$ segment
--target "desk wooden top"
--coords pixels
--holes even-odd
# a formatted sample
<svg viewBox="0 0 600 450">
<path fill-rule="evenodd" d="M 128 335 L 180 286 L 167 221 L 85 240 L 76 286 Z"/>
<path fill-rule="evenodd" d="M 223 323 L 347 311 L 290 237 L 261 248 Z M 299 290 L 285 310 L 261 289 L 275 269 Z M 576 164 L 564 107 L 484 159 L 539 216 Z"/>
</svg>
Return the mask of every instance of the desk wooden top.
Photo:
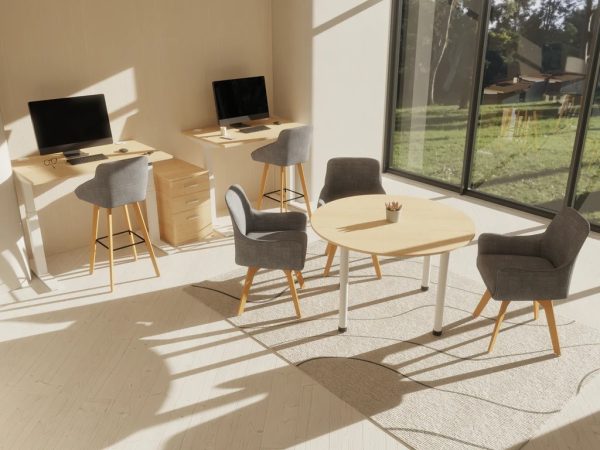
<svg viewBox="0 0 600 450">
<path fill-rule="evenodd" d="M 263 143 L 265 145 L 276 140 L 282 130 L 299 127 L 305 125 L 300 123 L 291 122 L 286 119 L 271 118 L 244 122 L 252 126 L 267 126 L 269 129 L 248 133 L 244 133 L 234 128 L 227 128 L 227 138 L 220 137 L 220 128 L 217 126 L 210 126 L 183 131 L 184 135 L 196 140 L 214 145 L 224 149 L 235 147 L 245 144 L 254 143 Z"/>
<path fill-rule="evenodd" d="M 125 141 L 118 143 L 98 146 L 82 149 L 82 152 L 90 154 L 104 153 L 109 159 L 89 162 L 77 165 L 68 164 L 63 154 L 38 155 L 12 160 L 13 172 L 20 177 L 33 185 L 40 185 L 68 178 L 85 175 L 94 174 L 96 167 L 100 164 L 143 155 L 151 151 L 147 156 L 150 162 L 156 162 L 171 159 L 172 155 L 161 151 L 157 151 L 150 147 L 135 141 Z M 129 150 L 126 154 L 117 151 L 123 147 Z M 56 164 L 51 164 L 51 158 L 57 158 Z"/>
<path fill-rule="evenodd" d="M 467 245 L 475 236 L 475 226 L 471 219 L 459 210 L 436 201 L 414 197 L 391 195 L 366 195 L 345 198 L 331 202 L 319 208 L 312 214 L 311 223 L 314 231 L 321 237 L 329 242 L 358 252 L 381 255 L 398 256 L 422 256 L 443 253 Z M 385 202 L 396 201 L 402 204 L 399 221 L 395 223 L 386 222 Z"/>
</svg>

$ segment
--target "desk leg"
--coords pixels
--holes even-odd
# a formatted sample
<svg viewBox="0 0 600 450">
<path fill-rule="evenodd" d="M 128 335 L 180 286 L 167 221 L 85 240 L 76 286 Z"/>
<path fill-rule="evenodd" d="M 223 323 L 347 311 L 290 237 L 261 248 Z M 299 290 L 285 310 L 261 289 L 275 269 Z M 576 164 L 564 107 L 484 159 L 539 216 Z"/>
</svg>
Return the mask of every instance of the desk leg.
<svg viewBox="0 0 600 450">
<path fill-rule="evenodd" d="M 27 242 L 32 258 L 30 264 L 32 272 L 40 279 L 49 290 L 55 290 L 59 288 L 59 284 L 48 271 L 42 234 L 34 196 L 33 185 L 25 181 L 17 179 L 21 189 L 18 189 L 25 211 L 25 216 L 22 218 L 23 226 L 28 236 Z"/>
<path fill-rule="evenodd" d="M 447 281 L 449 258 L 449 252 L 445 252 L 440 255 L 440 264 L 438 282 L 436 300 L 434 322 L 433 335 L 441 337 L 443 325 L 443 316 Z"/>
<path fill-rule="evenodd" d="M 424 256 L 423 261 L 422 281 L 421 286 L 421 290 L 426 292 L 429 288 L 430 268 L 430 256 Z"/>
<path fill-rule="evenodd" d="M 348 248 L 340 247 L 340 282 L 339 297 L 340 301 L 339 310 L 339 319 L 338 332 L 345 332 L 347 329 L 348 301 L 348 283 L 349 261 L 349 253 Z"/>
<path fill-rule="evenodd" d="M 209 172 L 209 183 L 210 197 L 211 219 L 212 224 L 214 229 L 217 223 L 216 196 L 216 186 L 214 170 L 213 151 L 211 148 L 207 148 L 203 146 L 204 165 L 205 169 Z"/>
<path fill-rule="evenodd" d="M 161 241 L 160 238 L 160 232 L 158 216 L 158 210 L 156 193 L 153 170 L 153 166 L 149 164 L 148 169 L 149 169 L 146 202 L 146 208 L 149 233 L 152 242 L 155 247 L 160 248 Z"/>
</svg>

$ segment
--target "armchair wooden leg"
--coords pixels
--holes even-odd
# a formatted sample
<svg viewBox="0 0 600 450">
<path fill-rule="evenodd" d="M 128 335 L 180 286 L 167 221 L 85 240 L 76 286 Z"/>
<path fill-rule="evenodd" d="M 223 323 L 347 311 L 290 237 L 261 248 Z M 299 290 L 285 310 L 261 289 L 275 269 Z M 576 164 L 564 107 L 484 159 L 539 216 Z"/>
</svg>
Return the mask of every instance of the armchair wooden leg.
<svg viewBox="0 0 600 450">
<path fill-rule="evenodd" d="M 492 351 L 502 322 L 510 301 L 502 301 L 500 309 L 496 322 L 491 339 L 489 345 L 488 350 L 488 354 Z"/>
<path fill-rule="evenodd" d="M 337 250 L 337 246 L 332 244 L 330 244 L 328 257 L 324 271 L 323 276 L 327 277 L 328 276 L 332 265 L 333 259 Z"/>
<path fill-rule="evenodd" d="M 382 278 L 381 268 L 379 263 L 377 255 L 372 254 L 372 260 L 373 264 L 376 274 L 377 278 L 380 279 Z"/>
<path fill-rule="evenodd" d="M 261 209 L 264 194 L 265 190 L 267 177 L 270 165 L 266 163 L 265 162 L 262 175 L 259 188 L 259 196 L 257 200 L 257 209 Z"/>
<path fill-rule="evenodd" d="M 256 273 L 259 269 L 258 267 L 249 267 L 247 271 L 247 276 L 246 274 L 245 282 L 240 299 L 240 302 L 237 315 L 240 316 L 244 311 L 246 302 L 254 277 Z"/>
<path fill-rule="evenodd" d="M 333 245 L 331 243 L 327 243 L 326 250 L 325 248 L 324 256 L 328 256 L 331 248 Z"/>
<path fill-rule="evenodd" d="M 297 318 L 301 318 L 301 314 L 299 302 L 297 293 L 294 281 L 291 270 L 284 270 L 285 273 L 287 278 L 290 291 L 294 305 L 294 306 L 296 313 Z"/>
<path fill-rule="evenodd" d="M 304 284 L 305 282 L 302 274 L 301 271 L 295 271 L 296 277 L 298 281 L 299 285 L 301 289 L 304 288 Z"/>
<path fill-rule="evenodd" d="M 539 302 L 534 300 L 533 302 L 533 306 L 534 320 L 537 320 L 539 315 Z"/>
<path fill-rule="evenodd" d="M 300 163 L 296 165 L 303 191 L 305 204 L 307 209 L 307 213 L 310 220 L 312 214 L 309 197 L 308 191 L 304 174 L 303 165 Z"/>
<path fill-rule="evenodd" d="M 135 211 L 137 215 L 137 218 L 141 228 L 152 263 L 157 277 L 159 277 L 160 273 L 151 241 L 145 222 L 143 216 L 141 208 L 139 202 L 135 202 Z"/>
<path fill-rule="evenodd" d="M 134 258 L 137 261 L 138 258 L 137 251 L 135 244 L 135 239 L 133 234 L 132 233 L 132 227 L 129 213 L 127 205 L 123 205 L 124 209 L 127 226 L 130 231 L 129 234 L 129 238 L 130 242 L 132 245 L 131 247 Z"/>
<path fill-rule="evenodd" d="M 488 303 L 491 298 L 491 293 L 487 290 L 486 290 L 481 298 L 479 303 L 473 313 L 473 317 L 478 317 Z"/>
<path fill-rule="evenodd" d="M 113 270 L 114 261 L 113 246 L 113 237 L 112 214 L 112 209 L 108 207 L 107 212 L 107 227 L 108 231 L 109 251 L 109 266 L 110 288 L 111 293 L 114 289 Z"/>
<path fill-rule="evenodd" d="M 94 270 L 96 254 L 96 247 L 97 243 L 96 242 L 98 229 L 99 215 L 99 207 L 94 205 L 93 207 L 92 220 L 92 233 L 90 247 L 90 262 L 89 273 L 92 274 Z"/>
<path fill-rule="evenodd" d="M 541 301 L 538 301 L 544 309 L 546 316 L 547 320 L 552 343 L 554 353 L 559 357 L 561 353 L 560 350 L 560 346 L 555 319 L 552 302 L 551 300 L 545 300 Z"/>
</svg>

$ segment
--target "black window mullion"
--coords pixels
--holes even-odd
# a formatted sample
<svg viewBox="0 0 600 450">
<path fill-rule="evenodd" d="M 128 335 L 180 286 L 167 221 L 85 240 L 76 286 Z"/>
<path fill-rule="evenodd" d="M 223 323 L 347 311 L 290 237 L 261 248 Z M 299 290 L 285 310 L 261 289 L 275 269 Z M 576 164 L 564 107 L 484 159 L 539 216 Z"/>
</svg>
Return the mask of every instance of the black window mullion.
<svg viewBox="0 0 600 450">
<path fill-rule="evenodd" d="M 478 48 L 477 55 L 473 70 L 473 79 L 469 115 L 465 145 L 463 168 L 461 180 L 461 195 L 470 189 L 470 184 L 474 153 L 474 149 L 476 142 L 479 116 L 479 112 L 483 82 L 483 75 L 485 63 L 485 54 L 487 46 L 488 27 L 490 16 L 491 4 L 491 0 L 484 0 L 482 3 L 482 9 L 479 24 L 477 43 Z"/>
<path fill-rule="evenodd" d="M 599 72 L 600 50 L 599 36 L 600 30 L 600 20 L 596 19 L 594 20 L 590 19 L 594 25 L 592 32 L 593 39 L 589 64 L 588 76 L 582 94 L 582 104 L 580 109 L 576 135 L 574 143 L 572 156 L 564 201 L 565 206 L 574 206 L 576 198 L 576 192 L 588 127 L 589 119 L 594 101 L 595 92 L 598 81 Z M 597 10 L 595 15 L 600 14 Z"/>
</svg>

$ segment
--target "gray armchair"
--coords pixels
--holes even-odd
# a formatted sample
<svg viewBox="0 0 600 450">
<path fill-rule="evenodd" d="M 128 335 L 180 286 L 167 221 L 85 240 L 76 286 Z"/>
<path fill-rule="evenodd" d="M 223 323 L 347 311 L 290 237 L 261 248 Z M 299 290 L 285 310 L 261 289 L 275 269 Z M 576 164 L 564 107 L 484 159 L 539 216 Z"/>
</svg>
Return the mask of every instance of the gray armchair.
<svg viewBox="0 0 600 450">
<path fill-rule="evenodd" d="M 328 160 L 324 186 L 321 191 L 318 202 L 318 207 L 335 200 L 351 196 L 375 194 L 384 194 L 386 193 L 381 183 L 381 174 L 379 162 L 371 158 L 338 157 Z M 326 251 L 327 260 L 323 275 L 328 276 L 338 247 L 332 244 L 328 244 Z M 378 278 L 381 278 L 381 270 L 377 255 L 372 255 L 372 261 Z"/>
<path fill-rule="evenodd" d="M 478 241 L 477 267 L 487 288 L 473 314 L 475 317 L 479 316 L 491 298 L 502 301 L 499 313 L 487 352 L 492 351 L 507 308 L 511 301 L 534 301 L 534 319 L 538 316 L 539 304 L 545 309 L 554 352 L 560 356 L 560 347 L 551 300 L 567 298 L 571 277 L 576 258 L 589 233 L 590 225 L 574 208 L 564 208 L 552 221 L 545 232 L 537 235 L 512 237 L 490 234 L 482 234 Z"/>
<path fill-rule="evenodd" d="M 248 267 L 247 273 L 238 311 L 238 316 L 243 313 L 248 294 L 255 274 L 261 268 L 279 270 L 283 270 L 287 278 L 297 317 L 301 317 L 300 308 L 292 272 L 296 274 L 300 287 L 305 284 L 301 272 L 304 268 L 307 247 L 306 216 L 299 212 L 277 213 L 261 212 L 253 209 L 243 189 L 238 184 L 229 188 L 225 196 L 228 209 L 231 216 L 234 233 L 235 249 L 235 264 Z"/>
</svg>

